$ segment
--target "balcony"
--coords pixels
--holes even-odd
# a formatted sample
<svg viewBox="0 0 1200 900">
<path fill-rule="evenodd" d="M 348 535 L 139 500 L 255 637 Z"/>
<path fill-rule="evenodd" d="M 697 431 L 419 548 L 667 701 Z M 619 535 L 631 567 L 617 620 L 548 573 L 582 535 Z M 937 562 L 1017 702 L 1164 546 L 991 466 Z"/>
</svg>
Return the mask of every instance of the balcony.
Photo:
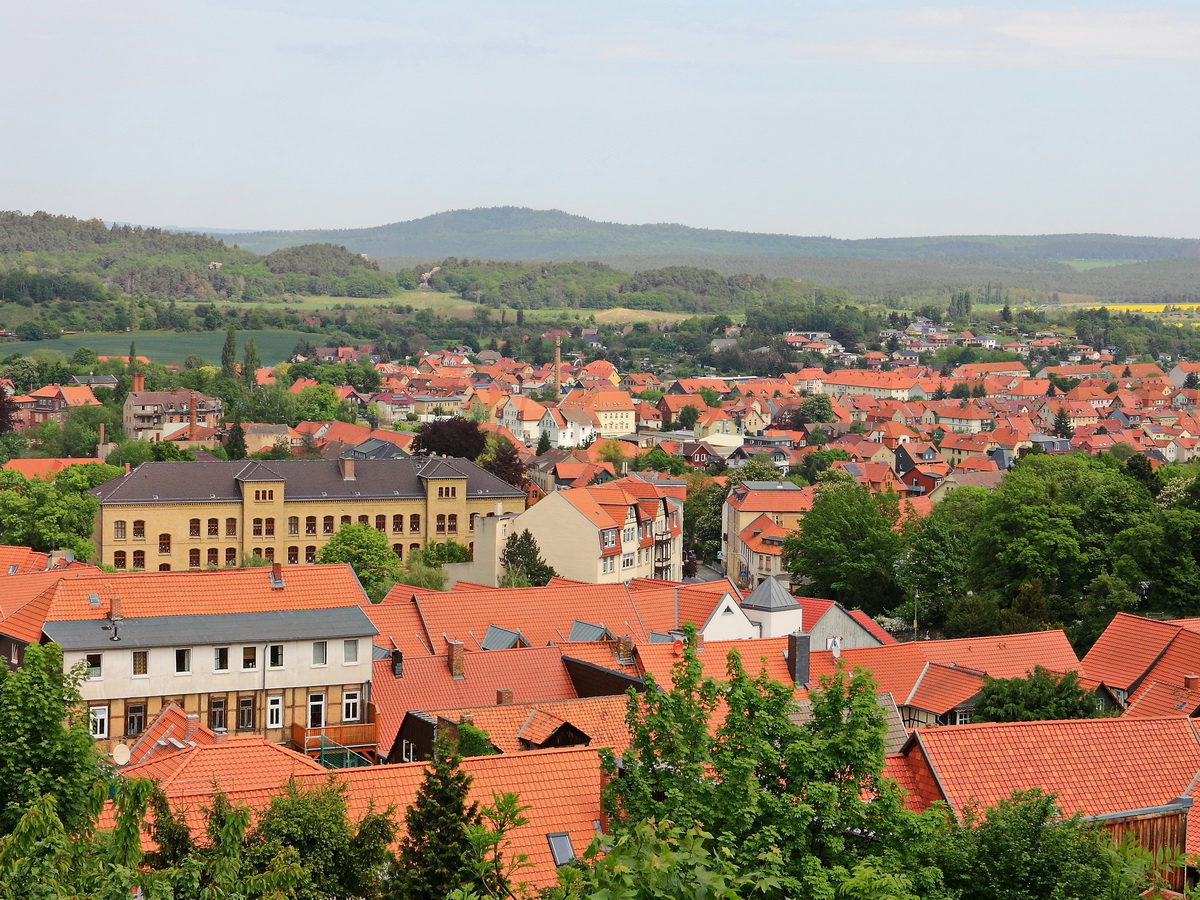
<svg viewBox="0 0 1200 900">
<path fill-rule="evenodd" d="M 357 723 L 309 728 L 300 723 L 292 723 L 289 741 L 301 751 L 309 755 L 315 755 L 331 744 L 367 752 L 374 758 L 377 741 L 377 727 L 375 722 Z"/>
</svg>

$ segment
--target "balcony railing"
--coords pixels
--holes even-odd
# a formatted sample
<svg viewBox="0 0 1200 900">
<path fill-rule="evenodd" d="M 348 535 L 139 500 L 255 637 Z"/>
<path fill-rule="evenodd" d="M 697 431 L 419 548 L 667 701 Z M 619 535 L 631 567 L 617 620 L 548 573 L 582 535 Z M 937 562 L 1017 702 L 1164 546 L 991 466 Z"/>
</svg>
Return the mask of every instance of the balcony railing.
<svg viewBox="0 0 1200 900">
<path fill-rule="evenodd" d="M 293 723 L 291 727 L 291 743 L 305 753 L 318 751 L 322 746 L 322 740 L 350 748 L 369 748 L 374 749 L 377 743 L 377 727 L 375 722 L 368 722 L 309 728 L 300 723 Z"/>
</svg>

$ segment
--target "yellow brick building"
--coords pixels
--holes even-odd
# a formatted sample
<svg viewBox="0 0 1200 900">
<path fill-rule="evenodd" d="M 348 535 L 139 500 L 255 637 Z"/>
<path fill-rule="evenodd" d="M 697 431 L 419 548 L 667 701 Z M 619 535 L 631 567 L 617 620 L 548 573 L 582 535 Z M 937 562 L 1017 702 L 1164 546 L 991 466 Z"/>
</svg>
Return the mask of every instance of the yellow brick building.
<svg viewBox="0 0 1200 900">
<path fill-rule="evenodd" d="M 147 462 L 93 490 L 100 502 L 93 536 L 96 552 L 92 561 L 124 570 L 176 571 L 237 564 L 245 554 L 290 564 L 314 562 L 318 551 L 343 524 L 367 523 L 387 535 L 396 553 L 403 558 L 429 543 L 451 540 L 473 548 L 475 517 L 524 510 L 526 495 L 467 460 L 445 458 L 174 462 Z"/>
</svg>

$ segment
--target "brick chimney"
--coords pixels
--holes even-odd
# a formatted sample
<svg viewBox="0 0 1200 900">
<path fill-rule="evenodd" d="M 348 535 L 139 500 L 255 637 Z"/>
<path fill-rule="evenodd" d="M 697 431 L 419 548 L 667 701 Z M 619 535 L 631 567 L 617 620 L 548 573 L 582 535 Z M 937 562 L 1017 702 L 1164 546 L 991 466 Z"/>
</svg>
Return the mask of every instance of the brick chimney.
<svg viewBox="0 0 1200 900">
<path fill-rule="evenodd" d="M 132 392 L 141 392 L 145 390 L 145 378 L 144 374 L 139 372 L 140 373 L 134 373 L 132 379 Z"/>
<path fill-rule="evenodd" d="M 121 602 L 119 597 L 112 597 L 110 603 L 110 614 L 113 619 L 121 618 Z"/>
<path fill-rule="evenodd" d="M 190 392 L 189 405 L 189 425 L 194 437 L 194 432 L 197 426 L 197 411 L 196 407 L 197 401 L 197 395 L 194 390 Z"/>
<path fill-rule="evenodd" d="M 630 664 L 633 660 L 633 642 L 630 636 L 626 635 L 618 638 L 616 645 L 616 653 L 618 660 L 624 664 L 627 660 Z"/>
<path fill-rule="evenodd" d="M 1184 675 L 1183 684 L 1185 689 L 1191 691 L 1200 689 L 1200 676 L 1193 674 Z"/>
<path fill-rule="evenodd" d="M 187 714 L 185 720 L 185 731 L 183 739 L 184 742 L 189 741 L 198 729 L 200 724 L 199 716 L 196 714 Z"/>
<path fill-rule="evenodd" d="M 788 635 L 788 648 L 787 655 L 789 671 L 796 685 L 807 685 L 810 681 L 810 668 L 811 634 L 796 632 Z"/>
<path fill-rule="evenodd" d="M 344 481 L 348 481 L 355 480 L 355 459 L 346 457 L 339 457 L 339 467 Z"/>
<path fill-rule="evenodd" d="M 98 425 L 98 448 L 104 445 L 105 441 L 105 423 L 101 422 Z"/>
<path fill-rule="evenodd" d="M 390 656 L 391 666 L 393 677 L 398 679 L 403 677 L 403 652 L 398 649 L 392 649 Z"/>
<path fill-rule="evenodd" d="M 453 641 L 449 643 L 448 662 L 449 670 L 453 679 L 461 679 L 465 677 L 465 671 L 464 646 L 461 641 Z"/>
<path fill-rule="evenodd" d="M 498 689 L 496 695 L 496 705 L 501 706 L 513 705 L 513 693 L 511 689 Z"/>
<path fill-rule="evenodd" d="M 282 564 L 279 562 L 273 562 L 271 566 L 271 573 L 270 578 L 272 589 L 283 589 L 284 583 L 282 573 Z"/>
</svg>

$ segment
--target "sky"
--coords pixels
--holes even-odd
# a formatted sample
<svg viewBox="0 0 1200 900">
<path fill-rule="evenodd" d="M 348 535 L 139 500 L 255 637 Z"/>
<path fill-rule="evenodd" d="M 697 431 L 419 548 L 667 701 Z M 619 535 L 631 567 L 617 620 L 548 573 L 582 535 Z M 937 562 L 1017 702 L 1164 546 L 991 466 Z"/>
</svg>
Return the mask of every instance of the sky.
<svg viewBox="0 0 1200 900">
<path fill-rule="evenodd" d="M 925 235 L 1093 232 L 1200 238 L 1200 2 L 1176 2 L 906 3 L 887 0 L 451 0 L 41 0 L 0 7 L 0 207 L 142 224 L 241 229 L 350 228 L 407 220 L 450 209 L 510 205 L 563 210 L 601 220 L 852 238 Z"/>
</svg>

